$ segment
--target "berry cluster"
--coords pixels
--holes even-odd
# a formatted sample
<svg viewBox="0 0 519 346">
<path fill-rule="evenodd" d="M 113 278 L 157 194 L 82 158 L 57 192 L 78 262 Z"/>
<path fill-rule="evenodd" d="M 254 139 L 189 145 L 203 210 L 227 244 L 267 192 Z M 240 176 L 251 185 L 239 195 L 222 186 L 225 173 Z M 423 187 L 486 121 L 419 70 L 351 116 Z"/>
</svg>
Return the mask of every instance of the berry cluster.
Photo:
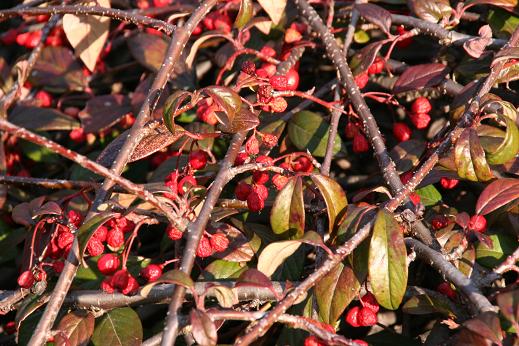
<svg viewBox="0 0 519 346">
<path fill-rule="evenodd" d="M 345 135 L 347 139 L 353 139 L 353 145 L 352 149 L 354 153 L 364 153 L 369 151 L 370 146 L 368 141 L 366 137 L 363 133 L 359 125 L 358 125 L 350 118 L 346 126 L 345 131 Z"/>
<path fill-rule="evenodd" d="M 372 293 L 369 292 L 360 298 L 361 306 L 355 306 L 351 308 L 348 312 L 346 316 L 346 320 L 351 326 L 356 327 L 367 327 L 375 325 L 378 322 L 377 315 L 380 307 L 376 299 Z"/>
</svg>

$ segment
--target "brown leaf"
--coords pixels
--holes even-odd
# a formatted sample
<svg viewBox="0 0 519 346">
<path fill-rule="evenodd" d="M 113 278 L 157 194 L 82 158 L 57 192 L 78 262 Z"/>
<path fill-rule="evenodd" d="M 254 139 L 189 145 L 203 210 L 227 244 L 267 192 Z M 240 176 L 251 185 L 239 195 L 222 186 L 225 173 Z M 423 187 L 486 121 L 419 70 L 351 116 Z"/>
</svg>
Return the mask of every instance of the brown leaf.
<svg viewBox="0 0 519 346">
<path fill-rule="evenodd" d="M 498 179 L 487 186 L 479 196 L 475 209 L 477 214 L 486 215 L 507 204 L 519 198 L 519 179 Z"/>
<path fill-rule="evenodd" d="M 103 95 L 94 97 L 87 102 L 85 108 L 79 113 L 79 117 L 86 133 L 96 133 L 108 128 L 116 123 L 125 115 L 131 112 L 132 110 L 129 100 L 125 95 L 117 94 L 111 95 Z"/>
<path fill-rule="evenodd" d="M 95 320 L 94 316 L 90 313 L 86 311 L 74 311 L 65 315 L 61 320 L 56 329 L 60 332 L 56 334 L 55 340 L 56 346 L 87 346 L 94 331 Z"/>
<path fill-rule="evenodd" d="M 464 41 L 463 47 L 468 54 L 472 57 L 478 59 L 484 52 L 486 47 L 491 43 L 492 39 L 492 33 L 491 29 L 489 25 L 483 25 L 479 30 L 479 37 L 472 38 L 465 42 Z"/>
</svg>

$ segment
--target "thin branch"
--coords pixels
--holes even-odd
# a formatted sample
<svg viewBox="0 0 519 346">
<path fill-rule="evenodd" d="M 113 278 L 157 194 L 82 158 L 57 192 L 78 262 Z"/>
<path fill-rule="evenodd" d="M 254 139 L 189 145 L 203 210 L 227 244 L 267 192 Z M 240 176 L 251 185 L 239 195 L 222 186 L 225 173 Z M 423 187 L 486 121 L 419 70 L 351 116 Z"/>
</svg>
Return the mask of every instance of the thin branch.
<svg viewBox="0 0 519 346">
<path fill-rule="evenodd" d="M 246 133 L 241 132 L 234 135 L 226 155 L 220 166 L 218 173 L 213 183 L 210 188 L 202 208 L 195 222 L 188 225 L 187 232 L 187 240 L 181 261 L 180 270 L 190 275 L 195 261 L 197 247 L 208 222 L 212 211 L 225 185 L 233 178 L 230 170 L 234 163 L 236 157 L 245 139 Z M 179 317 L 178 313 L 184 299 L 186 289 L 182 286 L 177 286 L 174 292 L 172 301 L 169 307 L 167 320 L 162 341 L 162 345 L 174 345 L 179 328 Z"/>
<path fill-rule="evenodd" d="M 0 175 L 0 184 L 6 185 L 19 186 L 33 186 L 45 188 L 50 189 L 66 189 L 70 190 L 75 189 L 83 189 L 92 188 L 90 189 L 98 188 L 100 184 L 95 182 L 83 181 L 77 181 L 62 179 L 48 179 L 44 178 L 24 177 L 14 176 Z"/>
<path fill-rule="evenodd" d="M 23 15 L 62 14 L 87 15 L 93 15 L 113 18 L 120 21 L 134 23 L 132 24 L 148 26 L 164 32 L 169 35 L 176 29 L 175 25 L 170 24 L 161 20 L 156 19 L 127 11 L 116 9 L 94 6 L 82 6 L 72 5 L 70 6 L 53 6 L 37 8 L 9 9 L 0 11 L 0 21 L 14 17 Z"/>
</svg>

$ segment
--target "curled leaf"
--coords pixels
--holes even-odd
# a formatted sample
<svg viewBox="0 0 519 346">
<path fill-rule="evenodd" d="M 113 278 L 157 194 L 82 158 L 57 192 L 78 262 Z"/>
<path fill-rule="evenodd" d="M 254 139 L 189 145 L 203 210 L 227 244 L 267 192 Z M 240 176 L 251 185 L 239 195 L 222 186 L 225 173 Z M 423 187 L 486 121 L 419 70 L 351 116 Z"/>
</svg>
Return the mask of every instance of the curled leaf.
<svg viewBox="0 0 519 346">
<path fill-rule="evenodd" d="M 240 29 L 241 29 L 249 22 L 253 15 L 253 5 L 252 0 L 241 0 L 240 4 L 240 8 L 238 14 L 234 23 L 234 27 Z"/>
</svg>

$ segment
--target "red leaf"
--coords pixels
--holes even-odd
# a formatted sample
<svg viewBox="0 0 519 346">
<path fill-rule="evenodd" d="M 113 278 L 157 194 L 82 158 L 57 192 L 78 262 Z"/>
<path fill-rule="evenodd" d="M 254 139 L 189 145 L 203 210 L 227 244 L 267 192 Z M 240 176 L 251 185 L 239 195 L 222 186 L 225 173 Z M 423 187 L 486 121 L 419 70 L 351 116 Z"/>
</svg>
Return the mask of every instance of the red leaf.
<svg viewBox="0 0 519 346">
<path fill-rule="evenodd" d="M 476 213 L 478 214 L 485 215 L 519 198 L 519 180 L 515 179 L 500 179 L 493 182 L 486 187 L 479 197 L 476 206 Z"/>
<path fill-rule="evenodd" d="M 449 70 L 447 66 L 439 63 L 433 63 L 429 64 L 424 64 L 413 66 L 405 70 L 396 82 L 393 88 L 394 93 L 398 93 L 421 89 L 425 87 L 432 87 L 436 86 L 443 81 Z"/>
<path fill-rule="evenodd" d="M 360 15 L 369 21 L 380 27 L 388 35 L 390 29 L 392 20 L 391 19 L 391 15 L 388 11 L 381 7 L 377 5 L 367 3 L 365 4 L 358 4 L 354 7 L 359 11 Z"/>
</svg>

